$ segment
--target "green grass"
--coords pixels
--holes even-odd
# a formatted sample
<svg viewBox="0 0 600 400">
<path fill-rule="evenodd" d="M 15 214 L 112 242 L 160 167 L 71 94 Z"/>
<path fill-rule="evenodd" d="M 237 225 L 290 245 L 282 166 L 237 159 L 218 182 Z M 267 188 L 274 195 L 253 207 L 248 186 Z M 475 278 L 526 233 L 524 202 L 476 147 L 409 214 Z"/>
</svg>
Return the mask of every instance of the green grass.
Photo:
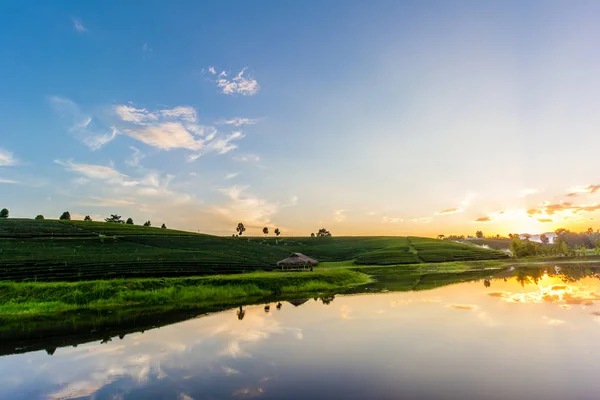
<svg viewBox="0 0 600 400">
<path fill-rule="evenodd" d="M 271 238 L 246 237 L 220 237 L 166 229 L 100 222 L 10 219 L 1 219 L 0 224 L 0 280 L 25 281 L 70 281 L 127 278 L 200 276 L 220 274 L 233 274 L 274 270 L 277 261 L 286 257 L 292 252 L 302 252 L 322 262 L 339 262 L 351 260 L 358 265 L 389 265 L 462 260 L 492 259 L 506 257 L 503 253 L 452 242 L 424 238 L 388 237 Z"/>
<path fill-rule="evenodd" d="M 0 282 L 0 320 L 7 320 L 29 316 L 37 316 L 61 312 L 88 309 L 105 309 L 136 306 L 147 306 L 173 304 L 180 306 L 185 304 L 207 302 L 213 303 L 251 297 L 332 290 L 370 282 L 367 275 L 354 271 L 339 269 L 317 272 L 295 273 L 270 272 L 235 275 L 186 278 L 136 279 L 120 279 L 95 281 L 30 283 Z"/>
</svg>

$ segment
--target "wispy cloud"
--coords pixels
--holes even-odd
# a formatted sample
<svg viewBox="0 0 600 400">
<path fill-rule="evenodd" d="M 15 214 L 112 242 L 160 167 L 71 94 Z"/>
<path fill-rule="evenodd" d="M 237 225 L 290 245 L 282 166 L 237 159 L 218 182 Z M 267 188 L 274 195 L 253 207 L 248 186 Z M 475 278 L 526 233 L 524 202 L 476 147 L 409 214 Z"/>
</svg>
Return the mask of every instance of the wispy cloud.
<svg viewBox="0 0 600 400">
<path fill-rule="evenodd" d="M 549 223 L 553 222 L 553 219 L 549 218 L 542 218 L 538 219 L 539 222 L 544 223 Z"/>
<path fill-rule="evenodd" d="M 490 216 L 486 216 L 478 218 L 474 221 L 479 222 L 488 222 L 492 220 L 492 217 Z"/>
<path fill-rule="evenodd" d="M 20 182 L 14 180 L 8 179 L 0 178 L 0 184 L 20 184 Z"/>
<path fill-rule="evenodd" d="M 334 210 L 334 221 L 339 223 L 340 222 L 344 222 L 347 218 L 346 212 L 350 211 L 346 209 L 337 209 L 339 210 Z"/>
<path fill-rule="evenodd" d="M 384 216 L 382 219 L 382 223 L 387 224 L 393 224 L 400 223 L 404 221 L 402 218 L 398 217 L 392 217 Z"/>
<path fill-rule="evenodd" d="M 133 152 L 133 153 L 125 162 L 128 166 L 136 167 L 140 166 L 140 162 L 144 157 L 145 159 L 145 154 L 144 154 L 138 149 L 136 147 L 130 146 L 130 148 Z"/>
<path fill-rule="evenodd" d="M 218 122 L 217 124 L 224 125 L 232 125 L 238 127 L 246 125 L 251 125 L 255 124 L 259 121 L 255 119 L 243 118 L 231 118 L 233 119 L 223 120 Z"/>
<path fill-rule="evenodd" d="M 230 95 L 239 94 L 246 96 L 253 96 L 261 89 L 258 83 L 254 78 L 243 76 L 248 68 L 244 68 L 233 78 L 228 80 L 228 74 L 224 71 L 218 73 L 217 86 L 221 89 L 222 93 Z M 217 72 L 212 65 L 208 70 L 213 75 L 217 75 Z"/>
<path fill-rule="evenodd" d="M 81 32 L 86 32 L 87 30 L 83 24 L 80 19 L 76 18 L 72 18 L 73 25 L 76 31 Z"/>
<path fill-rule="evenodd" d="M 525 197 L 531 195 L 536 194 L 540 192 L 539 189 L 531 188 L 528 188 L 524 189 L 520 192 L 519 197 Z"/>
<path fill-rule="evenodd" d="M 239 176 L 239 172 L 235 172 L 233 173 L 229 173 L 225 175 L 224 179 L 227 180 L 232 179 L 238 176 Z"/>
<path fill-rule="evenodd" d="M 463 212 L 463 209 L 459 207 L 454 207 L 456 208 L 451 208 L 437 211 L 436 214 L 437 215 L 443 215 L 459 213 Z"/>
<path fill-rule="evenodd" d="M 569 189 L 569 193 L 566 195 L 569 197 L 574 197 L 580 194 L 583 194 L 588 193 L 593 194 L 599 191 L 600 189 L 600 184 L 592 185 L 593 184 L 589 184 L 587 185 L 579 186 Z"/>
<path fill-rule="evenodd" d="M 136 205 L 136 199 L 132 197 L 118 198 L 104 198 L 96 196 L 89 196 L 89 200 L 82 201 L 75 203 L 79 206 L 105 207 L 128 207 Z"/>
<path fill-rule="evenodd" d="M 18 163 L 16 159 L 11 152 L 8 151 L 1 148 L 0 149 L 0 167 L 3 167 L 14 166 Z"/>
<path fill-rule="evenodd" d="M 146 43 L 144 43 L 142 47 L 142 52 L 144 53 L 148 53 L 153 51 L 153 49 Z"/>
<path fill-rule="evenodd" d="M 233 222 L 243 221 L 247 227 L 257 228 L 261 228 L 265 225 L 269 224 L 273 215 L 278 212 L 280 207 L 276 204 L 252 194 L 248 193 L 248 186 L 230 186 L 232 187 L 222 188 L 218 190 L 229 199 L 229 203 L 215 207 L 213 211 Z"/>
<path fill-rule="evenodd" d="M 415 218 L 411 220 L 412 222 L 419 223 L 429 223 L 433 221 L 433 218 L 431 217 L 422 217 L 420 218 Z"/>
<path fill-rule="evenodd" d="M 105 145 L 116 138 L 119 132 L 116 127 L 108 125 L 103 125 L 89 114 L 82 111 L 76 103 L 69 99 L 58 96 L 50 96 L 49 101 L 53 108 L 62 118 L 66 120 L 69 127 L 67 130 L 81 141 L 93 151 L 98 150 Z"/>
<path fill-rule="evenodd" d="M 128 187 L 137 185 L 141 182 L 132 179 L 128 176 L 119 172 L 113 168 L 105 166 L 88 164 L 80 164 L 68 161 L 55 160 L 55 163 L 64 167 L 69 171 L 77 173 L 91 180 L 104 181 L 116 185 Z"/>
<path fill-rule="evenodd" d="M 247 155 L 242 155 L 233 157 L 234 162 L 235 161 L 244 162 L 259 162 L 261 159 L 259 155 L 251 154 L 245 154 Z"/>
</svg>

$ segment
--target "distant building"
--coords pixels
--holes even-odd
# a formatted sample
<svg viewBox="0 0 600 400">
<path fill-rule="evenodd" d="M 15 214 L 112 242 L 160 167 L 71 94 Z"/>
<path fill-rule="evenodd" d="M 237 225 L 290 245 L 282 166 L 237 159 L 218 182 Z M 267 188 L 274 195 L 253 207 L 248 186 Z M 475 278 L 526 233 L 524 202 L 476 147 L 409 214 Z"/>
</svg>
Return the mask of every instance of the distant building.
<svg viewBox="0 0 600 400">
<path fill-rule="evenodd" d="M 318 265 L 320 263 L 318 261 L 307 256 L 301 253 L 293 253 L 288 257 L 278 262 L 277 265 L 282 270 L 312 270 L 314 266 Z"/>
</svg>

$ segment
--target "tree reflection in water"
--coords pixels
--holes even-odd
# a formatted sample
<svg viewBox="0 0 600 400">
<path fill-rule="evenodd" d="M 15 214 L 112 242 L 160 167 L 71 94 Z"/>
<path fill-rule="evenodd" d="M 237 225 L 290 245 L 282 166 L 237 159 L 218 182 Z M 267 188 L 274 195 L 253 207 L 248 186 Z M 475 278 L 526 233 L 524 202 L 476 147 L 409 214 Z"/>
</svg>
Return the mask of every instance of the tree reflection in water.
<svg viewBox="0 0 600 400">
<path fill-rule="evenodd" d="M 240 306 L 238 311 L 237 312 L 237 316 L 238 320 L 243 320 L 245 316 L 246 311 L 244 310 L 243 310 L 242 306 Z"/>
</svg>

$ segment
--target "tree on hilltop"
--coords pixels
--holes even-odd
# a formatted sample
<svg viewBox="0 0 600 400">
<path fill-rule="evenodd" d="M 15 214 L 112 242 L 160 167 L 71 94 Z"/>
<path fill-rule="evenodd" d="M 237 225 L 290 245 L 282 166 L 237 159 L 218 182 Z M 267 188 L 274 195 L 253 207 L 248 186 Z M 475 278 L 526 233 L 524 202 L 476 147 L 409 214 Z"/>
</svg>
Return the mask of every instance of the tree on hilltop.
<svg viewBox="0 0 600 400">
<path fill-rule="evenodd" d="M 317 234 L 317 237 L 330 237 L 331 235 L 331 233 L 327 230 L 325 228 L 320 228 Z"/>
<path fill-rule="evenodd" d="M 163 229 L 167 229 L 167 226 L 163 223 L 161 227 Z"/>
<path fill-rule="evenodd" d="M 277 237 L 281 235 L 281 232 L 279 228 L 276 228 L 274 231 L 274 232 Z"/>
<path fill-rule="evenodd" d="M 86 215 L 84 219 L 84 221 L 88 221 L 88 222 L 92 221 L 92 218 L 88 215 Z"/>
<path fill-rule="evenodd" d="M 35 218 L 35 220 L 44 220 L 45 218 L 44 216 L 40 214 L 41 215 L 37 215 Z"/>
<path fill-rule="evenodd" d="M 120 216 L 116 214 L 111 214 L 111 216 L 107 218 L 105 218 L 105 222 L 112 223 L 124 223 L 124 222 Z"/>
<path fill-rule="evenodd" d="M 479 230 L 479 231 L 476 232 L 476 236 L 478 239 L 482 239 L 484 236 L 483 232 Z"/>
<path fill-rule="evenodd" d="M 151 221 L 147 220 L 149 221 L 147 221 L 142 225 L 146 227 L 150 227 L 152 226 Z"/>
<path fill-rule="evenodd" d="M 4 209 L 0 210 L 0 218 L 8 218 L 9 216 L 9 210 L 5 208 L 2 208 Z"/>
<path fill-rule="evenodd" d="M 311 233 L 311 237 L 315 237 L 315 233 Z"/>
<path fill-rule="evenodd" d="M 246 231 L 246 229 L 243 223 L 242 224 L 241 222 L 237 225 L 236 230 L 240 236 Z"/>
<path fill-rule="evenodd" d="M 135 222 L 131 219 L 133 218 L 128 218 L 126 222 L 126 224 L 133 225 L 134 223 Z"/>
<path fill-rule="evenodd" d="M 59 219 L 62 220 L 71 220 L 71 217 L 70 212 L 66 211 L 64 212 L 63 212 Z"/>
<path fill-rule="evenodd" d="M 268 227 L 264 227 L 262 231 L 265 236 L 269 234 L 269 230 Z"/>
</svg>

